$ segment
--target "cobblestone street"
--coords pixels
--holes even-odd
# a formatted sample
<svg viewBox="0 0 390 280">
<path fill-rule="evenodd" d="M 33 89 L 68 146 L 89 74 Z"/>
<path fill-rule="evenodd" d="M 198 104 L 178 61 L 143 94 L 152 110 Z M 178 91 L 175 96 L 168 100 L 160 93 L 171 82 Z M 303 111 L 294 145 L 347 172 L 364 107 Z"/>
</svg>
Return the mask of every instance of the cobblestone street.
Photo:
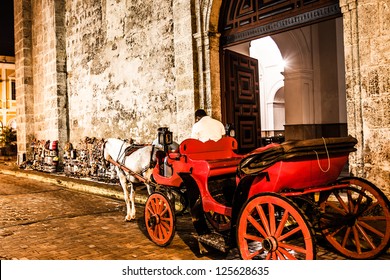
<svg viewBox="0 0 390 280">
<path fill-rule="evenodd" d="M 23 259 L 46 260 L 160 260 L 210 260 L 239 259 L 237 251 L 233 250 L 226 254 L 212 250 L 205 254 L 201 255 L 189 215 L 177 216 L 176 234 L 171 244 L 163 248 L 157 246 L 149 240 L 144 229 L 142 204 L 137 206 L 137 221 L 131 222 L 124 222 L 125 210 L 123 200 L 73 190 L 65 187 L 61 179 L 56 179 L 57 184 L 51 182 L 42 174 L 42 180 L 31 179 L 18 173 L 13 174 L 0 166 L 0 259 L 25 260 Z M 325 248 L 320 241 L 317 247 L 317 259 L 343 260 L 343 257 Z M 379 259 L 390 259 L 389 254 L 385 254 Z M 121 192 L 118 185 L 116 191 Z"/>
<path fill-rule="evenodd" d="M 126 259 L 207 259 L 207 257 L 198 257 L 189 248 L 195 244 L 190 231 L 182 230 L 175 238 L 170 247 L 164 248 L 157 247 L 143 234 L 142 221 L 143 208 L 138 206 L 138 222 L 124 222 L 124 202 L 117 200 L 73 191 L 49 184 L 27 179 L 1 175 L 0 194 L 1 198 L 0 223 L 0 259 L 101 259 L 105 260 Z M 179 219 L 180 226 L 184 221 Z"/>
</svg>

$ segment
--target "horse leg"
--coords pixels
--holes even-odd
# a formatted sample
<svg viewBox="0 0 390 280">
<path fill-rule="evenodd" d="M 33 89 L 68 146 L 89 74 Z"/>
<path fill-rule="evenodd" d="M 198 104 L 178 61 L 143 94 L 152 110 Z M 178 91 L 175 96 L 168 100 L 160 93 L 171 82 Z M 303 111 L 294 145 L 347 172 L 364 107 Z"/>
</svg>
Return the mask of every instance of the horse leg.
<svg viewBox="0 0 390 280">
<path fill-rule="evenodd" d="M 135 192 L 134 187 L 132 183 L 133 182 L 129 182 L 130 188 L 130 201 L 131 205 L 130 214 L 130 219 L 134 219 L 136 218 L 135 201 Z"/>
<path fill-rule="evenodd" d="M 153 170 L 154 169 L 150 168 L 144 172 L 143 175 L 148 181 L 150 181 L 153 171 Z M 145 184 L 147 188 L 148 194 L 151 195 L 155 191 L 154 187 L 149 184 L 145 182 Z"/>
<path fill-rule="evenodd" d="M 149 184 L 145 183 L 145 184 L 147 188 L 148 195 L 150 195 L 154 193 L 154 187 L 150 186 Z"/>
<path fill-rule="evenodd" d="M 120 181 L 121 186 L 123 190 L 124 195 L 124 199 L 126 206 L 126 212 L 125 221 L 131 221 L 132 217 L 131 212 L 131 207 L 130 205 L 131 199 L 128 187 L 128 182 L 126 176 L 126 174 L 118 167 L 116 167 L 118 176 Z M 131 189 L 133 189 L 133 187 L 131 183 L 130 184 Z"/>
</svg>

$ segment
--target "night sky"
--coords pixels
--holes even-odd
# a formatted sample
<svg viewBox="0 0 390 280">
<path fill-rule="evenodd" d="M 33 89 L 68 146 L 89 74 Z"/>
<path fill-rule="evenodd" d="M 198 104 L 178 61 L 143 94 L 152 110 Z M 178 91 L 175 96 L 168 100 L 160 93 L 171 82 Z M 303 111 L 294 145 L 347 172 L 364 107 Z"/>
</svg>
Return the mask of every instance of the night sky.
<svg viewBox="0 0 390 280">
<path fill-rule="evenodd" d="M 13 4 L 13 0 L 1 0 L 0 5 L 0 55 L 11 56 L 15 56 L 14 43 L 14 29 Z"/>
</svg>

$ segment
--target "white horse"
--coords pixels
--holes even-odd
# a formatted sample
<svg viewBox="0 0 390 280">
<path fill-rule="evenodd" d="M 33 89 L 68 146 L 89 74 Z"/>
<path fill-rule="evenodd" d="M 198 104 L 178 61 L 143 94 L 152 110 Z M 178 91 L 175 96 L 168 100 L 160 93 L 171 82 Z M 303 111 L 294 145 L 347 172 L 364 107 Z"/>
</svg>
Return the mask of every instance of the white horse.
<svg viewBox="0 0 390 280">
<path fill-rule="evenodd" d="M 155 161 L 155 151 L 156 149 L 154 145 L 148 145 L 137 149 L 129 155 L 125 154 L 126 149 L 133 145 L 129 143 L 116 138 L 108 138 L 103 145 L 103 159 L 115 163 L 115 168 L 120 181 L 120 183 L 124 193 L 124 198 L 126 205 L 127 215 L 126 213 L 125 221 L 130 221 L 135 218 L 136 211 L 135 208 L 135 192 L 133 184 L 140 181 L 137 177 L 137 173 L 146 179 L 144 182 L 150 195 L 153 191 L 152 188 L 148 183 L 150 180 L 153 170 L 153 161 Z M 125 169 L 125 170 L 121 168 L 122 165 Z M 130 172 L 125 171 L 130 169 Z"/>
</svg>

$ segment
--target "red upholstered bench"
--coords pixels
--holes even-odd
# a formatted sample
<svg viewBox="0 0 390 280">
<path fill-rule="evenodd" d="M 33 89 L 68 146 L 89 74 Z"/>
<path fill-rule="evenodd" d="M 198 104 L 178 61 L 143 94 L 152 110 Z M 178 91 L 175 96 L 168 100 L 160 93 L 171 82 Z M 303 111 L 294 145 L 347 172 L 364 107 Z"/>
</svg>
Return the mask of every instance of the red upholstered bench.
<svg viewBox="0 0 390 280">
<path fill-rule="evenodd" d="M 222 137 L 218 142 L 212 141 L 202 142 L 198 140 L 194 139 L 186 139 L 181 143 L 179 148 L 180 154 L 186 156 L 190 160 L 196 162 L 199 164 L 203 163 L 208 165 L 209 171 L 209 177 L 221 175 L 235 172 L 237 167 L 243 156 L 234 153 L 238 146 L 237 142 L 234 138 L 228 137 Z"/>
</svg>

